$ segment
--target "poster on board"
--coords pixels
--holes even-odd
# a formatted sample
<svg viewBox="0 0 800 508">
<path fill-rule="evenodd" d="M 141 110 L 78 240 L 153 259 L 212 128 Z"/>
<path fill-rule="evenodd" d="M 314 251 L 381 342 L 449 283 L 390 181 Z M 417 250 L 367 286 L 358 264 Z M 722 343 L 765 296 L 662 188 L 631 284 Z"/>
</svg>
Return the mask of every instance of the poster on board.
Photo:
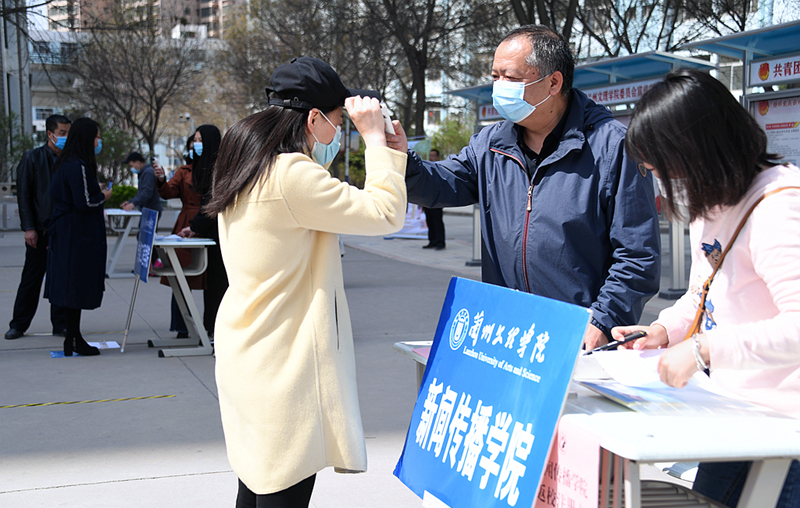
<svg viewBox="0 0 800 508">
<path fill-rule="evenodd" d="M 517 506 L 527 508 L 533 505 L 576 361 L 591 314 L 589 309 L 510 289 L 454 277 L 449 286 L 401 457 L 394 474 L 424 500 L 422 505 L 455 508 L 474 506 L 489 507 Z"/>
<path fill-rule="evenodd" d="M 752 102 L 752 113 L 758 123 L 767 134 L 769 152 L 781 155 L 783 161 L 787 161 L 796 165 L 800 164 L 800 94 L 796 97 L 756 101 Z"/>
</svg>

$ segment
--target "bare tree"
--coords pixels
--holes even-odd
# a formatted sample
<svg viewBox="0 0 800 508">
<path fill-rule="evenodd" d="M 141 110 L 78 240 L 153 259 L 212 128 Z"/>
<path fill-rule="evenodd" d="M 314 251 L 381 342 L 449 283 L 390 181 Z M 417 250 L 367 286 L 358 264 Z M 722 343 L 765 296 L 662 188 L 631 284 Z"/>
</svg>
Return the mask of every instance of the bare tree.
<svg viewBox="0 0 800 508">
<path fill-rule="evenodd" d="M 230 92 L 226 98 L 233 105 L 252 111 L 266 107 L 267 102 L 264 90 L 274 69 L 278 66 L 300 56 L 316 57 L 329 63 L 349 87 L 377 89 L 384 92 L 393 76 L 386 64 L 393 48 L 386 44 L 388 37 L 373 28 L 368 30 L 358 25 L 359 20 L 345 0 L 326 1 L 322 0 L 252 0 L 247 16 L 241 16 L 226 32 L 226 48 L 220 52 L 214 64 L 219 78 Z"/>
<path fill-rule="evenodd" d="M 452 63 L 443 61 L 442 55 L 454 56 L 453 48 L 464 47 L 465 41 L 474 40 L 477 33 L 486 33 L 486 27 L 496 23 L 501 12 L 494 2 L 475 0 L 360 0 L 365 10 L 363 29 L 379 30 L 390 36 L 395 42 L 404 58 L 409 74 L 410 85 L 405 85 L 402 91 L 413 93 L 414 102 L 408 106 L 413 112 L 414 135 L 424 135 L 424 118 L 426 107 L 426 82 L 429 70 L 436 69 L 448 70 Z"/>
<path fill-rule="evenodd" d="M 580 24 L 577 48 L 580 55 L 591 59 L 603 57 L 614 57 L 654 50 L 673 51 L 682 45 L 699 37 L 702 33 L 700 24 L 684 15 L 682 0 L 664 0 L 660 2 L 649 0 L 588 0 L 578 7 L 576 17 Z M 587 46 L 600 49 L 587 49 Z"/>
<path fill-rule="evenodd" d="M 745 31 L 755 15 L 757 14 L 754 0 L 698 0 L 685 3 L 683 8 L 686 15 L 699 21 L 705 28 L 718 35 L 726 35 L 730 33 Z"/>
<path fill-rule="evenodd" d="M 538 24 L 547 26 L 560 33 L 568 40 L 570 39 L 578 6 L 578 0 L 510 0 L 512 10 L 517 20 L 521 25 Z"/>
<path fill-rule="evenodd" d="M 61 92 L 72 95 L 77 107 L 100 117 L 109 116 L 117 119 L 120 125 L 141 136 L 152 153 L 159 136 L 159 123 L 165 107 L 190 92 L 201 75 L 208 42 L 197 39 L 175 39 L 165 38 L 157 16 L 149 12 L 143 17 L 133 16 L 121 6 L 109 16 L 84 24 L 81 32 L 76 34 L 74 50 L 63 66 L 49 66 L 48 70 L 54 87 Z M 75 78 L 66 88 L 55 76 L 65 72 Z"/>
</svg>

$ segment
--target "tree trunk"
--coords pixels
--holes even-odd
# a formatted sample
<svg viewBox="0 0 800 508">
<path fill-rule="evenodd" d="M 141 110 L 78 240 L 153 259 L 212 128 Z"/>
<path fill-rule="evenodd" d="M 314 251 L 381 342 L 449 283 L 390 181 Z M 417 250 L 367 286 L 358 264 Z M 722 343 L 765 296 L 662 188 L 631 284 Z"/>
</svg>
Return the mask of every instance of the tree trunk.
<svg viewBox="0 0 800 508">
<path fill-rule="evenodd" d="M 569 0 L 567 8 L 566 16 L 562 33 L 563 37 L 568 41 L 570 40 L 573 25 L 576 13 L 578 1 L 576 0 Z"/>
<path fill-rule="evenodd" d="M 414 116 L 415 128 L 415 136 L 425 136 L 424 123 L 426 108 L 425 67 L 420 64 L 416 70 L 412 70 L 413 74 L 416 91 L 416 100 Z"/>
</svg>

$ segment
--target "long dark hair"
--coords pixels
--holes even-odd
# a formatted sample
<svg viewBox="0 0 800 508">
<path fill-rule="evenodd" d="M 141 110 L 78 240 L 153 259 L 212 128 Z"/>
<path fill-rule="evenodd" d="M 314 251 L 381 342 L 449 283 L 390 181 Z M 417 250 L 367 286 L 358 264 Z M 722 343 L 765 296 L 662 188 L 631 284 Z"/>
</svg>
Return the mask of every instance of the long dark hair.
<svg viewBox="0 0 800 508">
<path fill-rule="evenodd" d="M 665 211 L 670 218 L 681 217 L 676 209 L 675 198 L 679 191 L 674 180 L 682 179 L 688 200 L 689 220 L 705 217 L 717 206 L 733 206 L 741 200 L 757 175 L 765 167 L 775 165 L 780 156 L 767 152 L 767 136 L 749 112 L 744 109 L 721 83 L 707 74 L 693 69 L 676 69 L 644 94 L 636 106 L 626 137 L 626 148 L 630 158 L 648 163 L 656 169 L 665 191 Z"/>
<path fill-rule="evenodd" d="M 221 141 L 221 134 L 218 128 L 213 125 L 208 124 L 197 127 L 196 132 L 200 132 L 203 146 L 202 155 L 198 156 L 196 154 L 192 162 L 192 185 L 194 192 L 201 196 L 207 195 L 211 190 L 213 170 L 217 157 Z"/>
<path fill-rule="evenodd" d="M 56 160 L 54 167 L 54 171 L 58 169 L 65 161 L 72 159 L 79 159 L 83 161 L 91 172 L 96 176 L 97 168 L 94 141 L 100 131 L 100 127 L 97 122 L 89 118 L 79 118 L 72 123 L 64 148 L 61 152 Z"/>
<path fill-rule="evenodd" d="M 283 108 L 279 106 L 270 106 L 265 110 L 247 117 L 236 123 L 226 134 L 223 140 L 214 173 L 214 185 L 211 200 L 204 210 L 210 216 L 214 216 L 223 211 L 234 202 L 237 195 L 254 185 L 264 172 L 269 173 L 279 154 L 302 152 L 307 148 L 307 140 L 305 128 L 309 110 Z M 328 114 L 331 110 L 322 112 Z"/>
<path fill-rule="evenodd" d="M 194 133 L 187 138 L 185 149 L 187 153 L 183 157 L 186 165 L 191 165 L 193 161 L 192 152 L 193 154 L 193 147 Z"/>
</svg>

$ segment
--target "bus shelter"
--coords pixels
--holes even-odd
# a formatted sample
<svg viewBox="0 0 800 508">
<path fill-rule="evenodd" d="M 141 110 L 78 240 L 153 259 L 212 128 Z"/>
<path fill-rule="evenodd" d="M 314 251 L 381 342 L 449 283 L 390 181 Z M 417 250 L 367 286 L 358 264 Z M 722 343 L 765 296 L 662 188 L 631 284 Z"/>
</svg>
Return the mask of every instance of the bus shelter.
<svg viewBox="0 0 800 508">
<path fill-rule="evenodd" d="M 768 151 L 782 155 L 784 160 L 796 164 L 800 163 L 800 20 L 716 38 L 689 44 L 683 47 L 741 59 L 743 63 L 743 93 L 741 101 L 765 131 L 768 138 Z"/>
</svg>

